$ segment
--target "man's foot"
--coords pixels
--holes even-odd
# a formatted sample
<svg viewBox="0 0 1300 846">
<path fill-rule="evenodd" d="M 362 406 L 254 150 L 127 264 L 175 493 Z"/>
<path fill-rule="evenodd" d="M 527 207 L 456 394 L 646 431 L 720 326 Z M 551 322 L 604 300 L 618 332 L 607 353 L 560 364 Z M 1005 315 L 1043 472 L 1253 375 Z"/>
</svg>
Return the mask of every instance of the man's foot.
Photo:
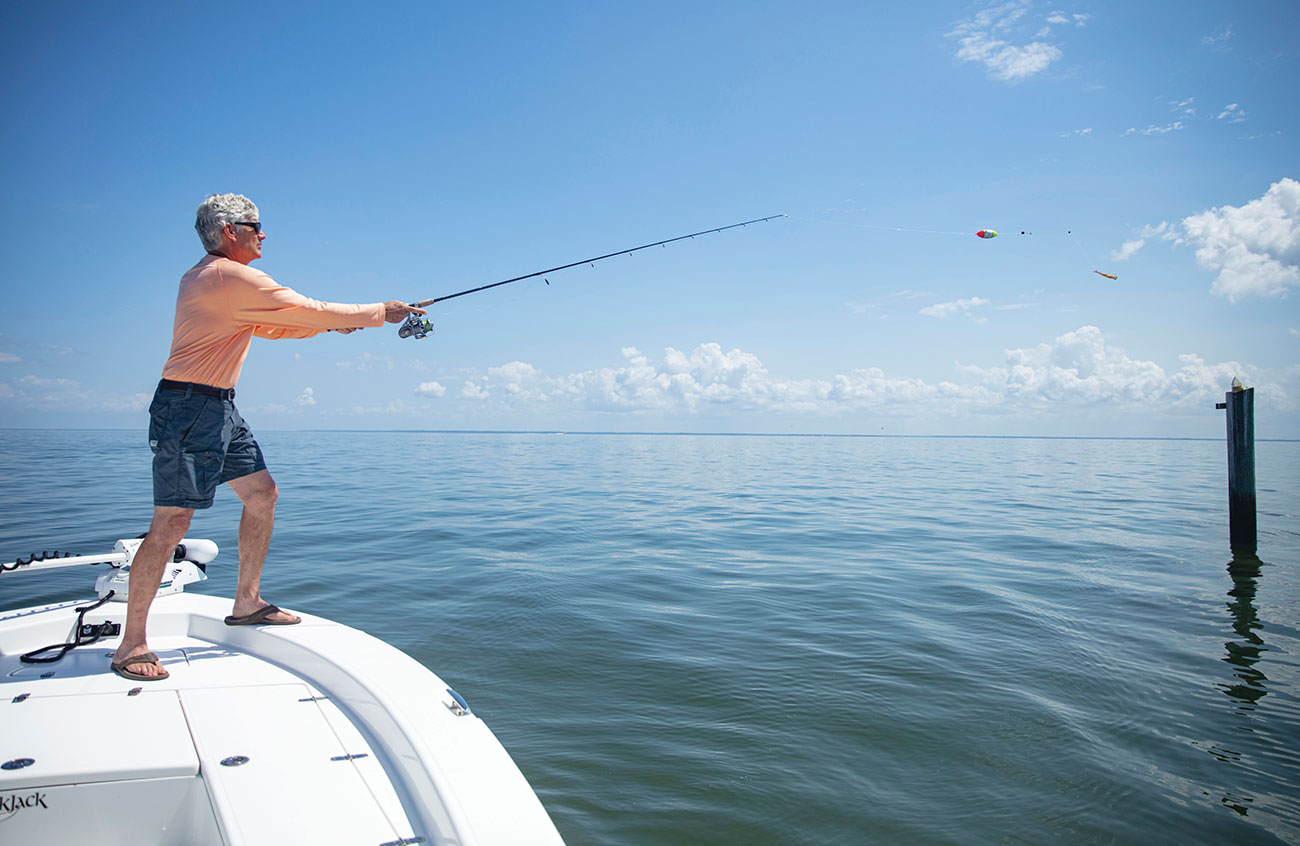
<svg viewBox="0 0 1300 846">
<path fill-rule="evenodd" d="M 301 618 L 280 609 L 276 606 L 271 604 L 266 604 L 249 613 L 241 615 L 235 614 L 226 617 L 224 623 L 229 626 L 258 625 L 293 625 L 301 622 Z M 236 607 L 236 611 L 240 610 Z"/>
<path fill-rule="evenodd" d="M 169 677 L 169 673 L 162 667 L 157 655 L 153 652 L 145 651 L 119 661 L 113 661 L 110 666 L 113 671 L 124 678 L 135 681 L 149 681 L 162 680 Z"/>
</svg>

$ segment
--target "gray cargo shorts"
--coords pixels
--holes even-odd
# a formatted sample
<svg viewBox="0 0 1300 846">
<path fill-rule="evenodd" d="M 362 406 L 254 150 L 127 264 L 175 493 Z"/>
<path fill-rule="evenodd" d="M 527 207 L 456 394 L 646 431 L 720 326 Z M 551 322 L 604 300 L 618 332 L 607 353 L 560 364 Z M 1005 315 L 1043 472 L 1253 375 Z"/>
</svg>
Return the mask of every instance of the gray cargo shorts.
<svg viewBox="0 0 1300 846">
<path fill-rule="evenodd" d="M 180 382 L 186 389 L 158 388 L 150 408 L 149 444 L 153 454 L 154 505 L 201 509 L 212 507 L 217 485 L 266 469 L 262 451 L 233 403 L 233 391 L 224 392 L 219 396 L 204 395 L 195 391 L 218 392 L 214 387 Z"/>
</svg>

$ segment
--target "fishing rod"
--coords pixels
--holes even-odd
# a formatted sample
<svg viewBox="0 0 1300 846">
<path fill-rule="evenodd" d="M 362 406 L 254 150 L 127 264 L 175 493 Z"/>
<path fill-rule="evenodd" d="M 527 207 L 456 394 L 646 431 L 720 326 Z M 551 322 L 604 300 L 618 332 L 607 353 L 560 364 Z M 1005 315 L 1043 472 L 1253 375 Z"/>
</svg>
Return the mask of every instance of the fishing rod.
<svg viewBox="0 0 1300 846">
<path fill-rule="evenodd" d="M 656 246 L 663 246 L 674 242 L 745 226 L 788 216 L 784 214 L 779 214 L 724 226 L 667 239 L 562 265 L 443 296 L 418 301 L 410 304 L 415 307 L 422 308 L 444 301 L 508 284 L 552 273 L 618 256 L 632 253 Z M 410 337 L 423 338 L 432 331 L 433 326 L 430 320 L 410 314 L 399 329 L 399 337 L 404 338 Z"/>
</svg>

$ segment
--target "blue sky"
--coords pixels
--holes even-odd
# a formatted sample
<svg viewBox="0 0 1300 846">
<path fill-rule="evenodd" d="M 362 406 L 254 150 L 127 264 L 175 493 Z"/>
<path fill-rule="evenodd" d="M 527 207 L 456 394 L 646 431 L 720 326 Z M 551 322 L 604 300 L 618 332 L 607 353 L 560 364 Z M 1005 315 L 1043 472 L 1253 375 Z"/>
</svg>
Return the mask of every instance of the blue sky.
<svg viewBox="0 0 1300 846">
<path fill-rule="evenodd" d="M 139 428 L 168 350 L 177 280 L 202 254 L 192 226 L 195 207 L 209 192 L 243 192 L 258 203 L 268 236 L 258 267 L 310 297 L 345 302 L 427 298 L 679 234 L 783 212 L 790 217 L 643 252 L 436 305 L 429 339 L 399 340 L 393 327 L 291 342 L 255 341 L 239 385 L 239 407 L 256 429 L 378 428 L 1222 437 L 1223 418 L 1213 407 L 1235 374 L 1256 388 L 1258 437 L 1300 437 L 1300 115 L 1295 2 L 1010 3 L 510 3 L 6 4 L 3 8 L 5 227 L 11 246 L 1 261 L 0 427 Z"/>
</svg>

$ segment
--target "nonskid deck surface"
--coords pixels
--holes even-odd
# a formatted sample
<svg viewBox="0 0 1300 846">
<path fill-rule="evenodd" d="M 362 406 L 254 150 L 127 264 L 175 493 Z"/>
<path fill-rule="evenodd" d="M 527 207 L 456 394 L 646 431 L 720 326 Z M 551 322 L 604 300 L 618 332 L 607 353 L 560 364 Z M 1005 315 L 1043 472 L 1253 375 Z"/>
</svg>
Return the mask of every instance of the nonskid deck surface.
<svg viewBox="0 0 1300 846">
<path fill-rule="evenodd" d="M 104 835 L 101 813 L 85 814 L 99 802 L 88 800 L 105 791 L 134 819 L 134 836 L 157 842 L 220 842 L 223 828 L 232 842 L 325 842 L 378 844 L 413 839 L 414 830 L 381 763 L 357 729 L 325 693 L 288 670 L 223 645 L 185 635 L 153 637 L 151 645 L 171 677 L 157 682 L 132 682 L 108 670 L 117 642 L 74 649 L 56 664 L 21 664 L 15 655 L 4 655 L 0 704 L 4 704 L 4 760 L 33 759 L 35 764 L 0 774 L 0 789 L 41 795 L 0 823 L 4 841 L 19 828 L 38 837 L 57 831 L 68 835 L 87 822 L 85 836 Z"/>
<path fill-rule="evenodd" d="M 458 704 L 441 681 L 402 653 L 356 630 L 308 615 L 299 627 L 235 628 L 220 624 L 230 600 L 184 593 L 156 600 L 149 643 L 171 677 L 160 681 L 131 681 L 110 671 L 116 638 L 73 649 L 55 664 L 22 664 L 19 653 L 70 639 L 77 602 L 0 616 L 0 842 L 34 842 L 70 838 L 105 843 L 373 843 L 561 842 L 535 795 L 488 729 L 473 714 L 457 714 Z M 86 623 L 123 619 L 122 604 L 111 603 L 86 616 Z"/>
</svg>

